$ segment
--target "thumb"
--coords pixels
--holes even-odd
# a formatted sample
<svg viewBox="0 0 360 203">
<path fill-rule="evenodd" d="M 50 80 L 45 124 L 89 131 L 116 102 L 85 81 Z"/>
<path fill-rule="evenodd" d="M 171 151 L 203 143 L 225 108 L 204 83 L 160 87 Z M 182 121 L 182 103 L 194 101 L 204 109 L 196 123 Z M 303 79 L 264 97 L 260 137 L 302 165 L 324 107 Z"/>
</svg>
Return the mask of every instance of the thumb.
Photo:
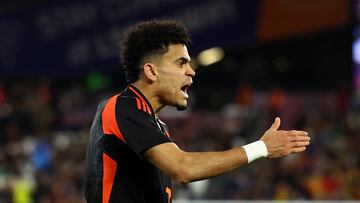
<svg viewBox="0 0 360 203">
<path fill-rule="evenodd" d="M 278 130 L 279 126 L 280 128 L 281 121 L 279 117 L 276 117 L 275 120 L 270 129 L 272 130 L 276 130 L 274 131 Z"/>
</svg>

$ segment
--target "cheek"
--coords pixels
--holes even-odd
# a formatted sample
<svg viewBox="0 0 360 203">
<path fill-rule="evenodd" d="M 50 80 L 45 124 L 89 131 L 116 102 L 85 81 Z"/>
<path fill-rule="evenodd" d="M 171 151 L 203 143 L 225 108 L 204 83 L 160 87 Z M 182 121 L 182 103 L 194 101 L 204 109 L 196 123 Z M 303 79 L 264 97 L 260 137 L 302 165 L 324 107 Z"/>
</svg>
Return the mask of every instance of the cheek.
<svg viewBox="0 0 360 203">
<path fill-rule="evenodd" d="M 171 84 L 168 85 L 166 90 L 167 94 L 166 96 L 171 100 L 177 100 L 180 96 L 181 92 L 180 94 L 179 84 L 178 86 L 177 83 L 173 80 L 172 79 Z"/>
<path fill-rule="evenodd" d="M 160 83 L 162 83 L 163 89 L 167 94 L 171 94 L 166 96 L 174 96 L 178 94 L 180 90 L 181 82 L 181 73 L 177 72 L 170 72 L 170 71 L 165 73 L 162 75 L 166 77 L 160 77 Z"/>
<path fill-rule="evenodd" d="M 179 80 L 179 76 L 172 76 L 174 77 L 169 77 L 165 80 L 167 81 L 163 81 L 167 84 L 165 84 L 169 89 L 169 90 L 173 91 L 177 91 L 179 88 L 180 84 Z"/>
<path fill-rule="evenodd" d="M 166 98 L 170 99 L 176 97 L 177 97 L 178 93 L 179 93 L 178 89 L 179 89 L 174 80 L 169 79 L 165 81 L 162 82 L 164 82 L 163 89 L 162 87 L 163 94 Z"/>
</svg>

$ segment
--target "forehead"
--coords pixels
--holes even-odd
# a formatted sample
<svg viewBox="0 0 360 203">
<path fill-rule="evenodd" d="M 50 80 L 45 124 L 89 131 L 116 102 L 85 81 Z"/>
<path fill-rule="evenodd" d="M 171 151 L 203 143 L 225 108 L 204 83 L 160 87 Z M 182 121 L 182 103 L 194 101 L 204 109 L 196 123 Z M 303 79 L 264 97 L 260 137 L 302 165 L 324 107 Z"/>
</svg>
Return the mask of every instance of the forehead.
<svg viewBox="0 0 360 203">
<path fill-rule="evenodd" d="M 170 44 L 168 48 L 168 52 L 164 54 L 165 57 L 171 60 L 172 59 L 176 60 L 182 57 L 188 59 L 190 62 L 190 57 L 188 53 L 187 47 L 185 45 L 181 44 Z"/>
</svg>

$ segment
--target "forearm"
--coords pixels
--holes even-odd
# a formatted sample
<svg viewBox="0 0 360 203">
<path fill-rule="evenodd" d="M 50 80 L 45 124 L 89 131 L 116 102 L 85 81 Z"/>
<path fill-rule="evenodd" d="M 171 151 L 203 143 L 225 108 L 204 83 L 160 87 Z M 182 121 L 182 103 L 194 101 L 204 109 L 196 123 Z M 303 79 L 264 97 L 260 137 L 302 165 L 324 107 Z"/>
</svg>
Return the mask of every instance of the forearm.
<svg viewBox="0 0 360 203">
<path fill-rule="evenodd" d="M 169 175 L 173 179 L 181 183 L 185 183 L 205 179 L 223 174 L 260 157 L 265 157 L 264 150 L 267 154 L 266 145 L 260 146 L 252 143 L 242 147 L 238 147 L 224 151 L 214 152 L 186 152 L 181 150 L 173 143 L 164 143 L 148 150 L 145 154 L 145 158 L 154 165 Z"/>
<path fill-rule="evenodd" d="M 178 164 L 182 172 L 178 175 L 181 177 L 176 177 L 177 181 L 184 183 L 205 179 L 212 177 L 217 176 L 230 171 L 238 167 L 247 163 L 247 155 L 242 147 L 239 147 L 228 150 L 219 152 L 185 152 L 180 160 L 178 160 Z"/>
</svg>

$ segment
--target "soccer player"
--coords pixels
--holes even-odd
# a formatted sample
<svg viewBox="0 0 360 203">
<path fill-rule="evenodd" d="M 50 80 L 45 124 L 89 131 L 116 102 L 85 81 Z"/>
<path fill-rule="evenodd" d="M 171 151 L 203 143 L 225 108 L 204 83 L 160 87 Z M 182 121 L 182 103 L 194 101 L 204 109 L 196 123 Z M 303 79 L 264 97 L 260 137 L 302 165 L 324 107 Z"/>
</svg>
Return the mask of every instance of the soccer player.
<svg viewBox="0 0 360 203">
<path fill-rule="evenodd" d="M 310 140 L 307 132 L 293 130 L 289 131 L 279 130 L 280 119 L 276 118 L 273 124 L 262 136 L 259 140 L 249 144 L 224 151 L 214 152 L 187 152 L 180 149 L 171 139 L 166 125 L 158 117 L 159 112 L 167 105 L 174 106 L 181 110 L 187 108 L 188 90 L 192 83 L 195 73 L 189 64 L 190 58 L 187 48 L 190 42 L 190 38 L 184 26 L 177 21 L 155 20 L 136 24 L 127 30 L 122 43 L 121 58 L 128 85 L 124 91 L 101 102 L 96 113 L 91 129 L 86 161 L 86 182 L 85 195 L 88 202 L 95 203 L 121 202 L 130 203 L 171 203 L 172 188 L 171 179 L 185 184 L 193 181 L 205 179 L 223 174 L 259 158 L 277 158 L 304 151 Z"/>
</svg>

